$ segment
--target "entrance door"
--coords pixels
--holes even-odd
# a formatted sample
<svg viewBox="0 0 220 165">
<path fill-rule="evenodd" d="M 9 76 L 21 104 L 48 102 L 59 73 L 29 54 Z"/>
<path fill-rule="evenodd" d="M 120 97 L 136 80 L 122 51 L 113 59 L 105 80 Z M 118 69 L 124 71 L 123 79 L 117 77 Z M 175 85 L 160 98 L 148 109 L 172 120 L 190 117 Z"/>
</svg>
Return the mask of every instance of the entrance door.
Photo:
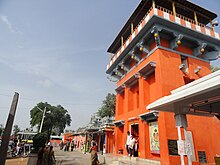
<svg viewBox="0 0 220 165">
<path fill-rule="evenodd" d="M 136 124 L 132 124 L 131 127 L 131 134 L 134 134 L 136 136 L 134 137 L 139 137 L 139 132 L 138 123 L 134 123 Z"/>
<path fill-rule="evenodd" d="M 135 143 L 133 150 L 134 150 L 134 156 L 137 157 L 138 157 L 139 149 L 139 139 L 138 141 L 139 137 L 139 130 L 138 123 L 134 123 L 136 124 L 132 124 L 131 127 L 131 134 L 134 134 L 136 140 Z"/>
</svg>

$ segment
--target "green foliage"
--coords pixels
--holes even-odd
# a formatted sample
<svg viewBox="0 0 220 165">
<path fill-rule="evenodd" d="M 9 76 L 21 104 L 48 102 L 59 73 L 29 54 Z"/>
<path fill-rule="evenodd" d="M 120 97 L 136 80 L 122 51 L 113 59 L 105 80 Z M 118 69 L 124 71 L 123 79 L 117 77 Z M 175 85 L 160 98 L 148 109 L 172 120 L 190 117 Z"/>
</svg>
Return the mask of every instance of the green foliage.
<svg viewBox="0 0 220 165">
<path fill-rule="evenodd" d="M 102 106 L 98 111 L 98 115 L 103 118 L 103 117 L 107 117 L 108 115 L 108 117 L 115 116 L 115 110 L 116 98 L 115 94 L 108 93 L 105 99 L 106 100 L 103 100 Z"/>
<path fill-rule="evenodd" d="M 20 132 L 20 127 L 19 129 L 18 125 L 14 125 L 13 130 L 13 134 L 16 135 L 17 135 L 18 132 Z"/>
<path fill-rule="evenodd" d="M 48 102 L 44 103 L 40 102 L 30 111 L 31 119 L 30 123 L 32 127 L 33 126 L 38 126 L 39 129 L 41 122 L 43 114 L 44 113 L 37 108 L 39 108 L 43 110 L 46 106 L 46 112 L 51 112 L 49 113 L 45 113 L 45 116 L 42 129 L 42 132 L 47 132 L 49 136 L 54 130 L 58 130 L 57 134 L 59 134 L 63 132 L 66 126 L 70 126 L 71 120 L 71 118 L 66 109 L 60 105 L 56 106 L 53 106 L 47 103 Z"/>
<path fill-rule="evenodd" d="M 220 70 L 220 67 L 216 66 L 211 66 L 211 71 L 214 72 Z"/>
<path fill-rule="evenodd" d="M 45 133 L 40 133 L 36 134 L 33 138 L 33 144 L 34 150 L 31 152 L 38 152 L 38 151 L 42 146 L 46 144 L 47 140 L 47 134 Z"/>
</svg>

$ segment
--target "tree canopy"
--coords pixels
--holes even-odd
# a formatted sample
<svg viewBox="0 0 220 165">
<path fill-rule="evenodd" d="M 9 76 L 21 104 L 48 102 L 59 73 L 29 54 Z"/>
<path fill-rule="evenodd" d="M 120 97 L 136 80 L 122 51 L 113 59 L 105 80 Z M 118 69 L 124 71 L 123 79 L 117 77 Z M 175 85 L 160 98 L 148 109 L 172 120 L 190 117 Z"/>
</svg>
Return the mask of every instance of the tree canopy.
<svg viewBox="0 0 220 165">
<path fill-rule="evenodd" d="M 104 117 L 108 117 L 106 116 L 110 117 L 115 116 L 115 110 L 116 98 L 115 94 L 108 93 L 105 99 L 106 100 L 103 100 L 102 106 L 98 111 L 98 115 L 103 118 Z"/>
<path fill-rule="evenodd" d="M 55 130 L 57 134 L 59 134 L 63 132 L 66 126 L 70 126 L 71 121 L 71 117 L 66 109 L 60 105 L 56 106 L 53 106 L 49 104 L 46 102 L 44 102 L 46 103 L 40 102 L 32 109 L 31 109 L 30 113 L 31 117 L 31 121 L 30 122 L 31 126 L 37 126 L 39 130 L 41 122 L 43 115 L 42 109 L 43 111 L 46 106 L 46 111 L 42 129 L 42 132 L 48 132 L 48 134 L 51 134 Z M 42 110 L 39 110 L 40 109 Z"/>
<path fill-rule="evenodd" d="M 20 127 L 19 129 L 18 125 L 14 125 L 13 128 L 13 134 L 16 135 L 17 135 L 18 132 L 20 132 Z"/>
</svg>

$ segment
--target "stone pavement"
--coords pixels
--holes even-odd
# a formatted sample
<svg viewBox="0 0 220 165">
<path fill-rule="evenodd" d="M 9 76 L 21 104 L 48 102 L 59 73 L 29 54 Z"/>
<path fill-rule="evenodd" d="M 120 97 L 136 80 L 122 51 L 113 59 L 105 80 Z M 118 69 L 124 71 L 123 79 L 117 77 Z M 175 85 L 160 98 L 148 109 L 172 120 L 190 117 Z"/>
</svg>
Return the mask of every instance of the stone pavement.
<svg viewBox="0 0 220 165">
<path fill-rule="evenodd" d="M 56 163 L 58 165 L 89 165 L 90 163 L 90 155 L 88 154 L 84 154 L 79 151 L 75 151 L 75 150 L 72 152 L 68 151 L 70 152 L 64 152 L 63 150 L 59 150 L 59 148 L 54 148 L 55 153 Z"/>
<path fill-rule="evenodd" d="M 56 160 L 57 160 L 56 163 L 58 165 L 90 165 L 90 155 L 89 153 L 85 154 L 77 150 L 75 150 L 72 152 L 64 152 L 63 150 L 59 150 L 59 148 L 54 148 Z M 104 155 L 99 154 L 99 157 L 100 165 L 141 165 L 160 165 L 160 162 L 158 161 L 152 160 L 148 160 L 124 156 L 116 156 L 112 154 L 108 154 Z"/>
<path fill-rule="evenodd" d="M 64 152 L 63 150 L 59 150 L 59 148 L 55 147 L 54 146 L 55 155 L 57 162 L 56 160 L 56 165 L 90 165 L 90 155 L 89 153 L 85 154 L 77 150 L 76 152 L 75 150 L 72 152 Z M 99 157 L 100 165 L 158 165 L 160 164 L 159 161 L 142 159 L 137 158 L 133 157 L 123 156 L 116 156 L 112 154 L 108 154 L 104 155 L 99 154 Z M 29 158 L 13 158 L 11 159 L 7 159 L 6 161 L 6 165 L 26 165 L 27 163 L 27 159 Z"/>
</svg>

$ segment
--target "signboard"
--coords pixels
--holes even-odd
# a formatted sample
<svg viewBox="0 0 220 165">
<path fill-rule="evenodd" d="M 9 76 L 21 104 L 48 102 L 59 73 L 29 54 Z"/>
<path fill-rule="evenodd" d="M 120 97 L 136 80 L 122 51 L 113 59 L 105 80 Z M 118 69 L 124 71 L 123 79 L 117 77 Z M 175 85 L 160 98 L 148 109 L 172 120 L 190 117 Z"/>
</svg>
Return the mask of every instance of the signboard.
<svg viewBox="0 0 220 165">
<path fill-rule="evenodd" d="M 151 122 L 150 124 L 149 122 L 149 127 L 150 143 L 150 149 L 151 153 L 160 154 L 160 151 L 159 138 L 158 123 L 156 122 Z"/>
<path fill-rule="evenodd" d="M 178 140 L 177 142 L 178 148 L 178 154 L 181 155 L 192 155 L 191 145 L 189 141 L 182 140 Z"/>
<path fill-rule="evenodd" d="M 178 154 L 181 155 L 186 155 L 185 152 L 184 141 L 182 140 L 178 140 L 177 142 L 178 150 Z"/>
<path fill-rule="evenodd" d="M 192 161 L 196 161 L 196 158 L 194 148 L 193 139 L 192 132 L 191 131 L 187 131 L 187 134 L 188 140 L 190 143 L 191 150 L 192 154 L 191 155 L 191 159 Z"/>
<path fill-rule="evenodd" d="M 186 155 L 192 155 L 191 145 L 189 141 L 185 141 L 185 151 Z"/>
</svg>

